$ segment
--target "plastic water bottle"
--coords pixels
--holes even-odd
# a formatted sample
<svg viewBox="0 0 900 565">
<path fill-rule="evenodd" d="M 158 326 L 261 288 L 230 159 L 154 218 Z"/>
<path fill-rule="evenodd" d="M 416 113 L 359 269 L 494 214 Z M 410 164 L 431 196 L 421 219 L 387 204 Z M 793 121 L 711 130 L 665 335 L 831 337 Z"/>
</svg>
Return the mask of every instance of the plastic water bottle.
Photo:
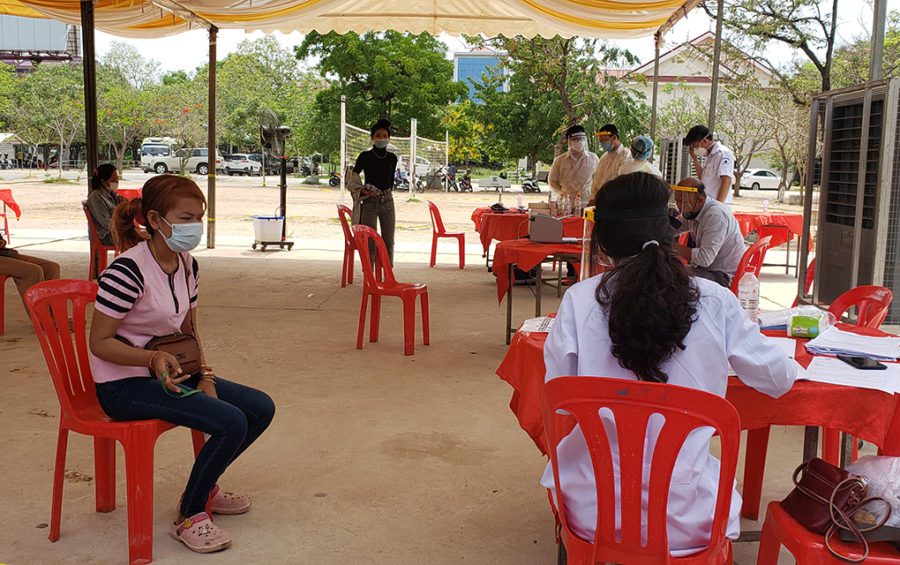
<svg viewBox="0 0 900 565">
<path fill-rule="evenodd" d="M 769 200 L 768 199 L 764 199 L 762 205 L 763 203 L 763 213 L 768 213 L 769 204 Z"/>
<path fill-rule="evenodd" d="M 517 208 L 520 210 L 524 209 L 524 206 L 523 199 L 522 195 L 518 195 L 517 198 Z"/>
<path fill-rule="evenodd" d="M 571 213 L 571 201 L 567 196 L 561 200 L 563 201 L 562 208 L 562 217 L 568 217 Z"/>
<path fill-rule="evenodd" d="M 739 283 L 738 292 L 738 296 L 741 306 L 752 322 L 758 323 L 759 299 L 759 282 L 756 276 L 752 272 L 748 272 L 743 275 Z"/>
</svg>

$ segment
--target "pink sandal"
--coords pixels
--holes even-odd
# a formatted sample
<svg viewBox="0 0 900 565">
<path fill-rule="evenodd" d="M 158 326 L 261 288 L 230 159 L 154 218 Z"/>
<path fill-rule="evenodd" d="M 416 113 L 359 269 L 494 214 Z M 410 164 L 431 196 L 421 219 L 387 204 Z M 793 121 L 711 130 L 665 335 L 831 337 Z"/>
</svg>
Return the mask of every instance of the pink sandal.
<svg viewBox="0 0 900 565">
<path fill-rule="evenodd" d="M 221 490 L 217 484 L 211 493 L 211 511 L 216 514 L 229 515 L 243 514 L 249 511 L 252 503 L 251 498 L 245 494 L 237 494 Z"/>
<path fill-rule="evenodd" d="M 170 536 L 181 542 L 194 552 L 203 553 L 210 553 L 222 550 L 230 546 L 231 538 L 225 531 L 215 525 L 205 511 L 189 517 L 180 523 L 172 523 L 169 532 Z"/>
</svg>

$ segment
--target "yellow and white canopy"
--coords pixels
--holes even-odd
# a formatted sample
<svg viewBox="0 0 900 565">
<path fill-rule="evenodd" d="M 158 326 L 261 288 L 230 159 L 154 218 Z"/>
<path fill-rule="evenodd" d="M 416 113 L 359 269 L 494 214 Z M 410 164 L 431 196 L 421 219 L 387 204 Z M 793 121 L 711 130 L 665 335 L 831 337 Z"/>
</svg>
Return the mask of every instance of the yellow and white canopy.
<svg viewBox="0 0 900 565">
<path fill-rule="evenodd" d="M 695 6 L 700 0 L 94 0 L 96 29 L 118 36 L 148 38 L 176 34 L 191 28 L 215 26 L 221 29 L 235 29 L 290 32 L 362 32 L 388 29 L 415 33 L 484 34 L 491 36 L 575 36 L 609 38 L 628 38 L 648 36 L 680 17 Z M 80 23 L 80 0 L 0 0 L 0 14 L 45 18 L 76 24 Z"/>
</svg>

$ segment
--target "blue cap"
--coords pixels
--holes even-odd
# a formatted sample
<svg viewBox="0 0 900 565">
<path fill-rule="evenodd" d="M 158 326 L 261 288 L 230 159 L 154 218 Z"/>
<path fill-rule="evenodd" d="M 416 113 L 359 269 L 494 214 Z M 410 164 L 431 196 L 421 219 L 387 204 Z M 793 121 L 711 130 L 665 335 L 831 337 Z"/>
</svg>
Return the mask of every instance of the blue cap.
<svg viewBox="0 0 900 565">
<path fill-rule="evenodd" d="M 640 135 L 633 139 L 630 147 L 633 158 L 637 160 L 649 160 L 653 153 L 654 143 L 648 136 Z"/>
</svg>

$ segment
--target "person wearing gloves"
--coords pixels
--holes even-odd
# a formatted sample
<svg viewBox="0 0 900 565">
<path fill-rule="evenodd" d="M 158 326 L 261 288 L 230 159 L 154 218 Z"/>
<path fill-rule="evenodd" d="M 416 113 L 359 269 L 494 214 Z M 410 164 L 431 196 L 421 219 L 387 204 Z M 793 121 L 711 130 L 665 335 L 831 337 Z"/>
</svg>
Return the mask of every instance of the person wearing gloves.
<svg viewBox="0 0 900 565">
<path fill-rule="evenodd" d="M 619 171 L 619 175 L 623 175 L 635 172 L 642 172 L 653 175 L 659 178 L 663 178 L 662 172 L 654 165 L 650 161 L 653 155 L 654 145 L 653 141 L 647 136 L 642 135 L 634 138 L 631 143 L 630 150 L 633 161 L 622 165 Z"/>
<path fill-rule="evenodd" d="M 566 292 L 544 348 L 546 381 L 569 376 L 639 380 L 695 389 L 725 397 L 730 365 L 745 384 L 759 392 L 777 398 L 791 389 L 800 368 L 748 318 L 733 293 L 707 280 L 693 277 L 674 252 L 674 234 L 666 214 L 671 192 L 666 182 L 646 173 L 631 173 L 609 181 L 597 195 L 597 217 L 590 245 L 611 259 L 614 267 L 604 273 L 574 285 Z M 711 538 L 721 463 L 710 451 L 713 428 L 701 427 L 687 434 L 674 467 L 667 503 L 667 540 L 672 557 L 683 557 L 706 549 Z M 557 447 L 559 479 L 565 499 L 568 526 L 582 539 L 594 540 L 598 517 L 597 486 L 585 437 L 578 425 Z M 608 439 L 614 479 L 620 481 L 619 437 L 631 433 L 601 411 L 603 423 L 610 432 Z M 644 461 L 646 478 L 663 422 L 651 419 L 646 432 Z M 734 540 L 740 535 L 741 495 L 733 489 L 726 534 Z M 548 464 L 540 482 L 556 497 L 553 465 Z M 647 487 L 645 483 L 643 512 L 647 511 Z"/>
<path fill-rule="evenodd" d="M 700 180 L 706 188 L 707 194 L 722 203 L 731 204 L 733 197 L 733 193 L 735 157 L 732 150 L 714 139 L 713 133 L 706 127 L 702 125 L 696 125 L 689 130 L 683 140 L 683 145 L 688 147 L 693 164 Z M 705 157 L 704 163 L 699 162 L 701 157 Z"/>
<path fill-rule="evenodd" d="M 552 190 L 558 194 L 560 200 L 567 199 L 574 205 L 581 203 L 582 199 L 586 202 L 590 198 L 592 181 L 599 162 L 599 157 L 587 149 L 587 136 L 583 127 L 579 125 L 573 125 L 566 130 L 565 137 L 569 149 L 555 158 L 549 172 L 548 182 Z"/>
<path fill-rule="evenodd" d="M 354 204 L 352 218 L 353 223 L 365 225 L 377 230 L 380 223 L 380 234 L 384 242 L 392 265 L 394 256 L 395 212 L 392 192 L 398 161 L 398 156 L 388 150 L 392 128 L 391 122 L 385 119 L 380 119 L 369 129 L 373 147 L 360 153 L 352 170 L 347 172 L 348 187 L 353 197 Z M 370 242 L 370 254 L 374 261 L 375 255 L 374 242 Z"/>
<path fill-rule="evenodd" d="M 606 124 L 595 134 L 604 152 L 600 159 L 592 184 L 592 200 L 605 183 L 617 177 L 621 168 L 632 161 L 632 154 L 620 141 L 618 128 L 613 124 Z"/>
</svg>

